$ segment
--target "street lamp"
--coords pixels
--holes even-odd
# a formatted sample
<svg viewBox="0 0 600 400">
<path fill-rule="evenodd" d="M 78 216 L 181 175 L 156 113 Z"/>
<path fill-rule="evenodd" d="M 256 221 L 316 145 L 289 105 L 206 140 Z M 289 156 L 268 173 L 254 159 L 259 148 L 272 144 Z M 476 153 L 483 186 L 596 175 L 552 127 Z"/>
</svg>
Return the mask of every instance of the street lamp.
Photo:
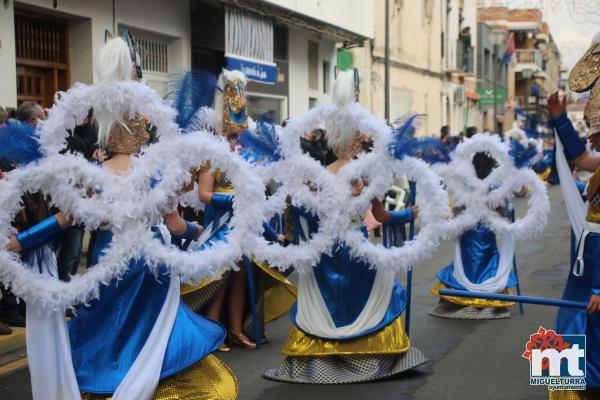
<svg viewBox="0 0 600 400">
<path fill-rule="evenodd" d="M 498 80 L 499 70 L 502 64 L 502 60 L 499 49 L 504 39 L 504 31 L 493 29 L 490 34 L 494 50 L 494 73 L 493 80 L 494 84 L 493 97 L 493 131 L 496 132 L 497 128 L 497 102 Z M 504 87 L 504 81 L 503 84 Z"/>
</svg>

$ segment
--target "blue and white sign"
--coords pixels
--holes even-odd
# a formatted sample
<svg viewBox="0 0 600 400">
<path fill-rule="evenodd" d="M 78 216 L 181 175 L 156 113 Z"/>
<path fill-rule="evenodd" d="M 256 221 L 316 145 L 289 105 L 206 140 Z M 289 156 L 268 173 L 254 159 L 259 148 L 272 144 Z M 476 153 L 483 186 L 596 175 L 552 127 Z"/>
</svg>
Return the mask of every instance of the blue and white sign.
<svg viewBox="0 0 600 400">
<path fill-rule="evenodd" d="M 226 55 L 226 68 L 230 70 L 239 70 L 243 72 L 249 80 L 266 84 L 275 84 L 277 81 L 277 64 L 249 59 L 241 57 Z"/>
</svg>

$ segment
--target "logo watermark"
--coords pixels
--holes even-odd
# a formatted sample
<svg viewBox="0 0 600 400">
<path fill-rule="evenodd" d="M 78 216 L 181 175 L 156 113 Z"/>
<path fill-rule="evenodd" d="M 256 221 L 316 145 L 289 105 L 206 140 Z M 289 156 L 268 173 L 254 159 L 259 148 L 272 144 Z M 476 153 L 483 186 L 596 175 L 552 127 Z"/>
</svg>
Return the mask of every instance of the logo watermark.
<svg viewBox="0 0 600 400">
<path fill-rule="evenodd" d="M 530 336 L 530 340 L 526 344 L 522 357 L 528 359 L 530 363 L 530 385 L 547 385 L 549 390 L 585 390 L 586 386 L 585 378 L 586 374 L 586 335 L 559 335 L 554 331 L 539 327 L 538 331 Z"/>
</svg>

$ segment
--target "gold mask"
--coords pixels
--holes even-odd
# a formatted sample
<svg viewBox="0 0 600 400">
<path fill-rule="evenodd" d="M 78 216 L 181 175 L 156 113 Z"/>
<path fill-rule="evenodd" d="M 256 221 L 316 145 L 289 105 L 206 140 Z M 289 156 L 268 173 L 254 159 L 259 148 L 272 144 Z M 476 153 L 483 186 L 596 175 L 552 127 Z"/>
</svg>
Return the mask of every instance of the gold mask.
<svg viewBox="0 0 600 400">
<path fill-rule="evenodd" d="M 226 137 L 234 134 L 240 134 L 248 129 L 248 119 L 246 111 L 246 99 L 243 86 L 240 80 L 233 81 L 228 81 L 223 91 L 224 104 L 223 107 L 223 131 Z"/>
<path fill-rule="evenodd" d="M 590 48 L 571 70 L 569 77 L 569 87 L 573 92 L 581 93 L 591 89 L 591 93 L 584 112 L 584 116 L 589 128 L 589 136 L 600 133 L 600 85 L 597 83 L 600 76 L 600 44 L 593 44 Z"/>
<path fill-rule="evenodd" d="M 123 118 L 124 122 L 116 121 L 112 126 L 107 145 L 109 152 L 117 154 L 135 154 L 140 152 L 142 147 L 147 144 L 150 138 L 150 135 L 146 128 L 146 123 L 143 117 L 137 115 L 134 119 L 129 119 L 126 113 Z"/>
</svg>

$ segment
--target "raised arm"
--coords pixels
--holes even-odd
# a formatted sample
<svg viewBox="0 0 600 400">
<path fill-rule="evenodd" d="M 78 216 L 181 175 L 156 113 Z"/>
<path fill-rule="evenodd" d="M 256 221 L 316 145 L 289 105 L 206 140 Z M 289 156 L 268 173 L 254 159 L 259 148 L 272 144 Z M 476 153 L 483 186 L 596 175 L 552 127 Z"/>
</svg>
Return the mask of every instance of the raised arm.
<svg viewBox="0 0 600 400">
<path fill-rule="evenodd" d="M 547 107 L 551 118 L 551 122 L 557 133 L 564 147 L 567 157 L 573 160 L 578 168 L 591 172 L 595 172 L 600 166 L 600 157 L 591 155 L 586 149 L 577 132 L 574 128 L 566 113 L 566 107 L 567 95 L 560 99 L 557 92 L 549 96 Z"/>
</svg>

